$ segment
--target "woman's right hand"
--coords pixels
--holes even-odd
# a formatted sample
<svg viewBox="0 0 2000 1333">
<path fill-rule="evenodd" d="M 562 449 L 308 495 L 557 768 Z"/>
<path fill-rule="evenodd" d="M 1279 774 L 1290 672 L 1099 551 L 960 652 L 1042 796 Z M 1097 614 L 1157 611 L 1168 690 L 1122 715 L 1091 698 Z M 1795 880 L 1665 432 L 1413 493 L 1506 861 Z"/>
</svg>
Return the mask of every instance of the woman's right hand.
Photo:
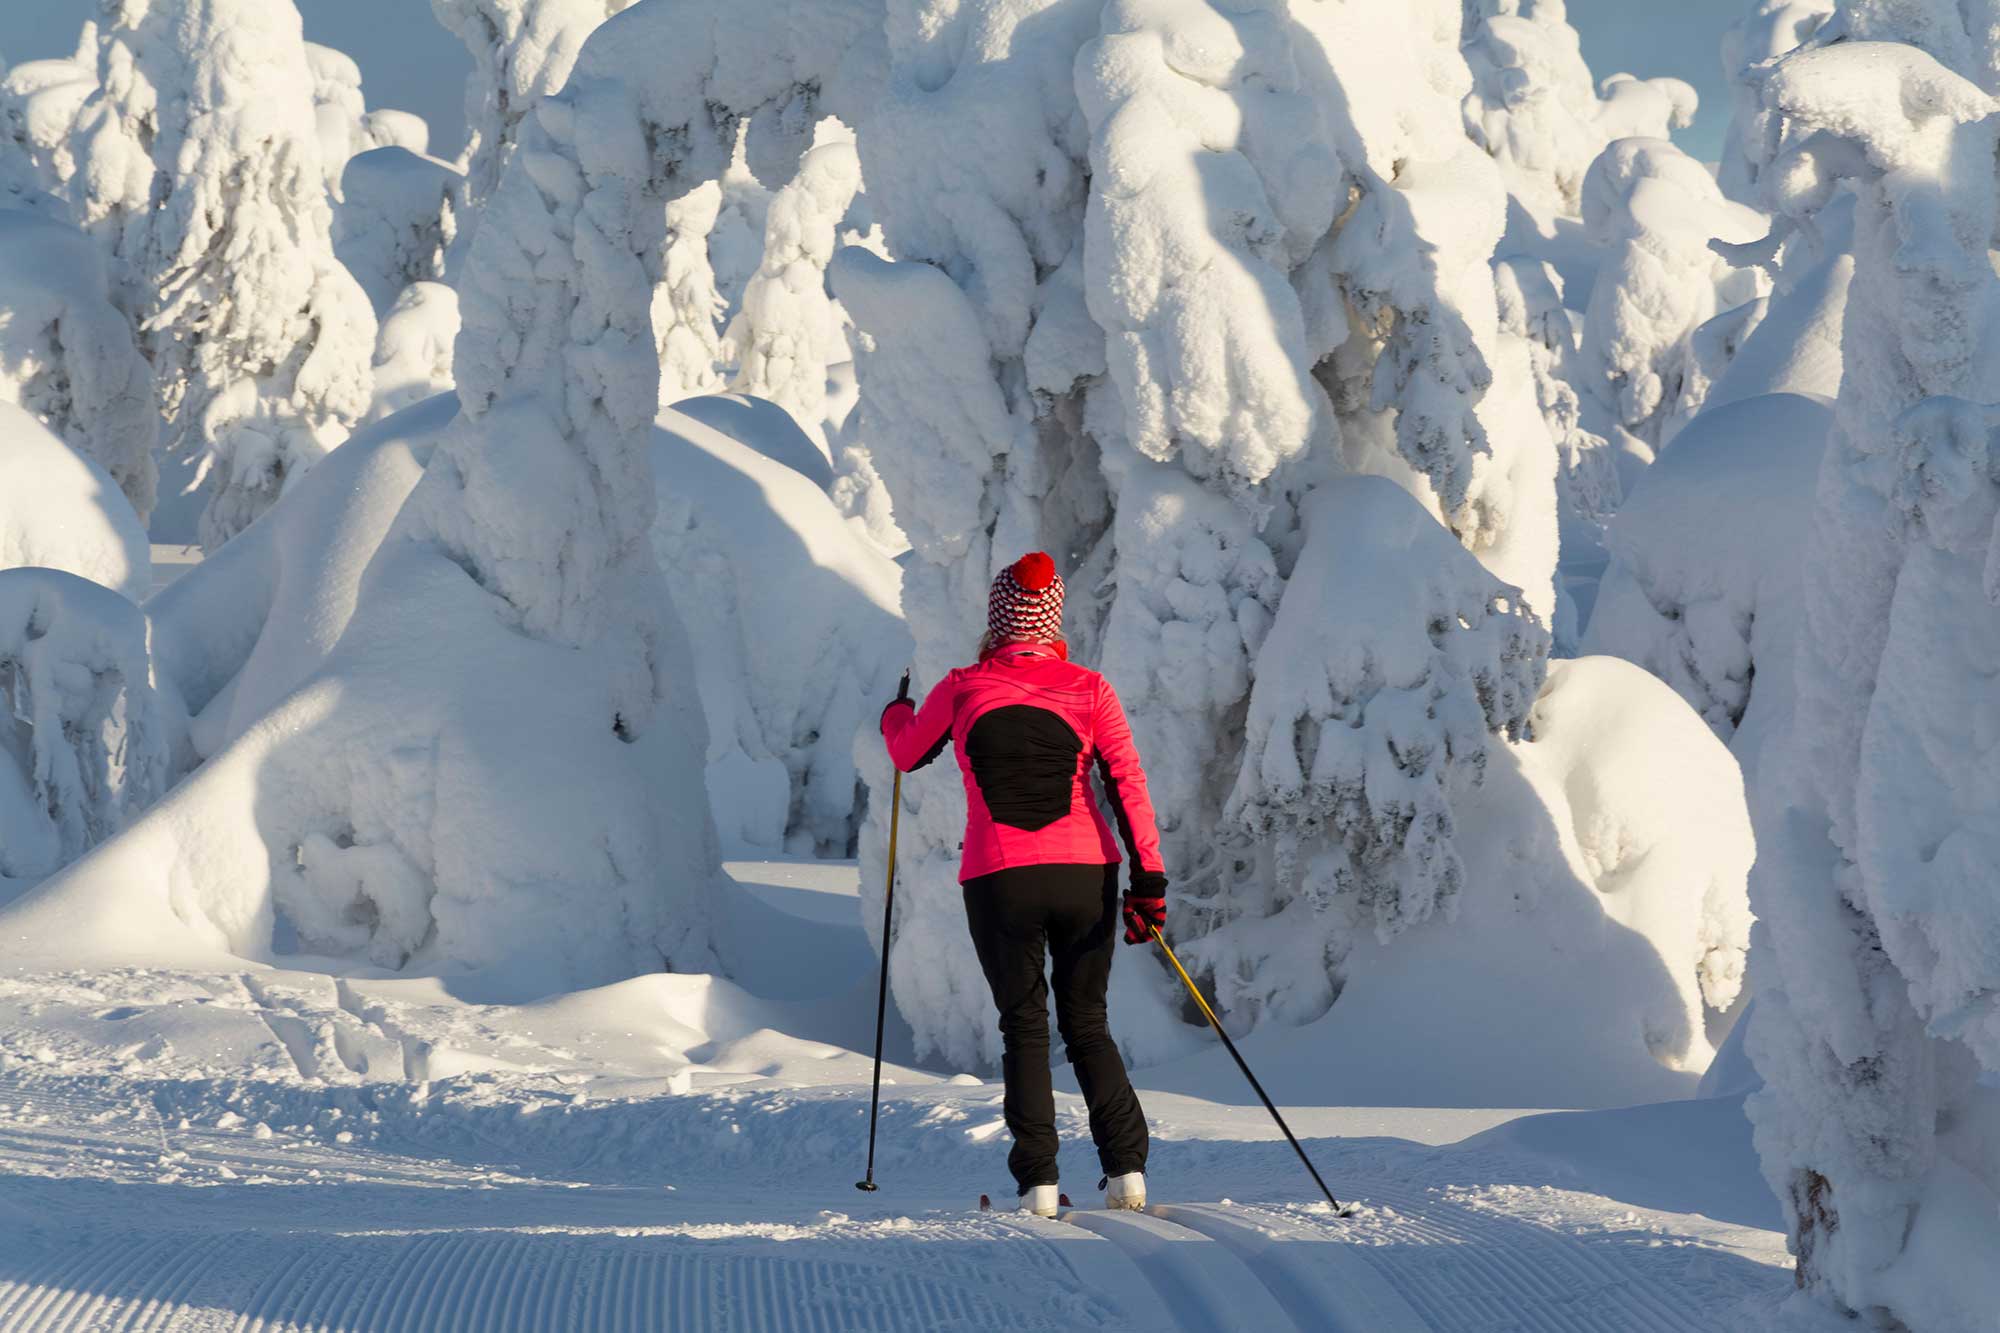
<svg viewBox="0 0 2000 1333">
<path fill-rule="evenodd" d="M 1162 874 L 1141 872 L 1147 882 L 1141 884 L 1139 875 L 1135 874 L 1133 887 L 1124 895 L 1122 914 L 1125 924 L 1124 940 L 1129 944 L 1141 944 L 1151 941 L 1153 930 L 1163 930 L 1166 920 L 1165 888 L 1167 878 Z"/>
</svg>

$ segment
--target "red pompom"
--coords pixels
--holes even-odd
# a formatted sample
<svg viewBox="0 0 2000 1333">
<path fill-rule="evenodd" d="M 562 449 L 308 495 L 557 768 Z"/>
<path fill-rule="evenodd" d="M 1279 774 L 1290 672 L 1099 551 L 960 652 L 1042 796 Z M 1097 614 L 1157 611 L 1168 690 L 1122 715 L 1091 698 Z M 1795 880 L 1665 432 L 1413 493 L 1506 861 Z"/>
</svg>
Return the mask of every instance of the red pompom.
<svg viewBox="0 0 2000 1333">
<path fill-rule="evenodd" d="M 1011 571 L 1014 581 L 1026 591 L 1039 592 L 1047 588 L 1054 580 L 1056 572 L 1052 559 L 1044 552 L 1034 552 L 1024 556 L 1014 564 Z"/>
</svg>

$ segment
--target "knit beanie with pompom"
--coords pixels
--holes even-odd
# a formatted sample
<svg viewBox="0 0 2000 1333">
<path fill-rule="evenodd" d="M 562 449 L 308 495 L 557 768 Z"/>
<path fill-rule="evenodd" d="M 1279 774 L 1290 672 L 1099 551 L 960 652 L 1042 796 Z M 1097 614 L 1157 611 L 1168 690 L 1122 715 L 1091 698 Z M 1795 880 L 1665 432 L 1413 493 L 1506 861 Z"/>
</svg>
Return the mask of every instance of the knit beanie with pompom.
<svg viewBox="0 0 2000 1333">
<path fill-rule="evenodd" d="M 1026 555 L 1004 570 L 993 581 L 989 595 L 988 626 L 997 641 L 1018 640 L 1050 641 L 1060 634 L 1065 587 L 1049 554 L 1037 551 Z"/>
</svg>

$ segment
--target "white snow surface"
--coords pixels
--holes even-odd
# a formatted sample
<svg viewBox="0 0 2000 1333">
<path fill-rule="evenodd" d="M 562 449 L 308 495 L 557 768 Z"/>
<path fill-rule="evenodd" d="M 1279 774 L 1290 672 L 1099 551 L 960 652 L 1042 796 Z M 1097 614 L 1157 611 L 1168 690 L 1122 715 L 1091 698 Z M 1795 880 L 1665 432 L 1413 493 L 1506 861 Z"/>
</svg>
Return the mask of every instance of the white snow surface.
<svg viewBox="0 0 2000 1333">
<path fill-rule="evenodd" d="M 25 409 L 0 400 L 0 569 L 34 565 L 64 571 L 121 592 L 134 602 L 143 598 L 151 587 L 150 550 L 143 523 L 107 472 L 89 457 L 64 442 Z"/>
<path fill-rule="evenodd" d="M 26 1330 L 124 1318 L 261 1320 L 268 1327 L 420 1328 L 455 1314 L 492 1328 L 679 1326 L 774 1331 L 1149 1329 L 1407 1330 L 1484 1328 L 1497 1310 L 1519 1329 L 1776 1327 L 1789 1278 L 1770 1200 L 1744 1189 L 1750 1159 L 1740 1099 L 1680 1102 L 1586 1115 L 1345 1106 L 1337 1068 L 1307 1056 L 1309 1033 L 1275 1029 L 1246 1048 L 1351 1217 L 1335 1219 L 1218 1047 L 1139 1080 L 1153 1124 L 1152 1216 L 1040 1223 L 971 1208 L 981 1191 L 1007 1207 L 997 1082 L 911 1062 L 908 1031 L 890 1029 L 874 1195 L 854 1192 L 865 1144 L 874 994 L 850 864 L 734 863 L 724 933 L 758 941 L 759 964 L 738 976 L 656 974 L 546 998 L 496 978 L 394 978 L 368 968 L 228 962 L 43 970 L 0 946 L 0 1158 L 9 1241 L 0 1260 L 0 1322 Z M 1057 1095 L 1070 1194 L 1094 1205 L 1083 1107 L 1072 1088 Z"/>
</svg>

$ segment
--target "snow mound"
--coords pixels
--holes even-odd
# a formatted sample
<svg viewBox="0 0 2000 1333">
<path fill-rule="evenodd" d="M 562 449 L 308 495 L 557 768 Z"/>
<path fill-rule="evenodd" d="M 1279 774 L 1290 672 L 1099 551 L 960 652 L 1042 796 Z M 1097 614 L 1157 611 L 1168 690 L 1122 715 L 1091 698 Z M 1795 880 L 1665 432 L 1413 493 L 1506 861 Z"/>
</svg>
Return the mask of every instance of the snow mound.
<svg viewBox="0 0 2000 1333">
<path fill-rule="evenodd" d="M 709 732 L 707 770 L 710 799 L 725 845 L 851 856 L 863 803 L 854 758 L 855 736 L 870 731 L 882 696 L 911 658 L 911 641 L 900 615 L 900 569 L 857 537 L 823 491 L 799 472 L 775 460 L 759 432 L 732 438 L 687 412 L 664 412 L 652 451 L 660 504 L 652 539 L 680 617 L 689 629 Z M 786 436 L 811 447 L 783 411 L 770 404 L 752 417 L 750 400 L 694 400 L 687 407 L 739 402 L 752 421 L 782 419 Z"/>
<path fill-rule="evenodd" d="M 793 415 L 780 404 L 748 394 L 729 393 L 684 398 L 672 404 L 671 413 L 691 419 L 801 474 L 822 490 L 830 489 L 834 480 L 833 464 L 826 450 L 815 443 Z"/>
<path fill-rule="evenodd" d="M 1802 630 L 1803 556 L 1813 490 L 1833 418 L 1830 404 L 1796 394 L 1772 394 L 1740 401 L 1700 413 L 1650 469 L 1606 528 L 1611 557 L 1584 640 L 1584 652 L 1619 656 L 1647 668 L 1681 695 L 1752 770 L 1769 719 L 1790 717 L 1795 642 Z"/>
<path fill-rule="evenodd" d="M 109 475 L 93 460 L 71 448 L 32 415 L 10 402 L 0 402 L 0 569 L 33 566 L 62 570 L 116 590 L 135 602 L 142 599 L 151 588 L 150 548 L 143 523 Z"/>
<path fill-rule="evenodd" d="M 454 347 L 462 325 L 457 291 L 441 282 L 420 281 L 403 288 L 381 320 L 373 358 L 374 400 L 366 419 L 376 420 L 453 388 Z"/>
<path fill-rule="evenodd" d="M 243 734 L 319 668 L 352 619 L 364 575 L 456 408 L 456 400 L 444 395 L 362 430 L 304 477 L 261 519 L 149 601 L 158 670 L 182 697 L 193 719 L 193 740 L 201 757 L 215 755 Z"/>
<path fill-rule="evenodd" d="M 1707 1014 L 1727 1008 L 1739 989 L 1750 921 L 1744 888 L 1754 849 L 1739 774 L 1727 751 L 1671 691 L 1636 667 L 1608 657 L 1556 661 L 1532 718 L 1536 741 L 1497 747 L 1482 786 L 1453 805 L 1468 881 L 1482 890 L 1461 895 L 1455 922 L 1438 917 L 1407 929 L 1387 945 L 1363 934 L 1346 957 L 1338 1003 L 1309 1029 L 1312 1059 L 1339 1073 L 1340 1100 L 1375 1105 L 1603 1107 L 1692 1095 L 1713 1051 L 1705 1034 Z"/>
</svg>

